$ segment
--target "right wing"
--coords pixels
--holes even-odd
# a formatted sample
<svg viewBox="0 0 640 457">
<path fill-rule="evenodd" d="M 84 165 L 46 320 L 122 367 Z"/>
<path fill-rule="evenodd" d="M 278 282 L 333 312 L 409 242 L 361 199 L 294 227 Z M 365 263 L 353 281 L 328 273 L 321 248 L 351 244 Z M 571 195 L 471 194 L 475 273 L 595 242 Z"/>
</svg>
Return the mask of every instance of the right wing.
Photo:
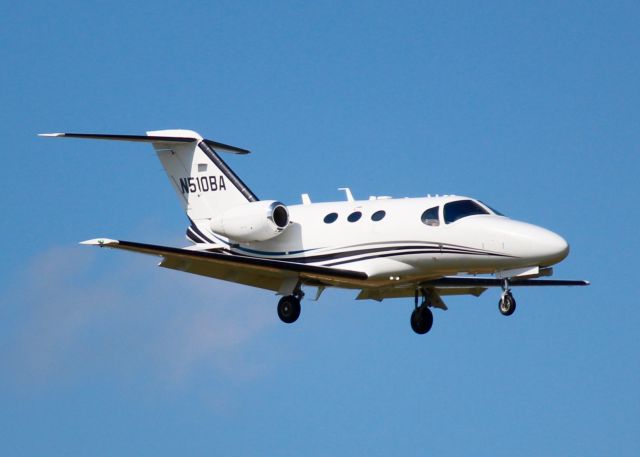
<svg viewBox="0 0 640 457">
<path fill-rule="evenodd" d="M 331 286 L 347 288 L 361 288 L 368 277 L 366 273 L 355 271 L 275 260 L 186 249 L 109 239 L 92 239 L 80 244 L 113 248 L 162 257 L 159 266 L 163 267 L 270 290 L 279 291 L 284 283 L 297 278 L 304 284 L 315 286 Z"/>
<path fill-rule="evenodd" d="M 359 299 L 371 299 L 380 301 L 389 298 L 414 297 L 416 288 L 421 288 L 430 291 L 438 296 L 459 295 L 470 295 L 478 297 L 490 287 L 502 287 L 504 281 L 500 279 L 477 277 L 463 277 L 449 276 L 436 279 L 428 280 L 388 287 L 372 288 L 363 289 L 357 297 Z M 557 280 L 535 279 L 524 279 L 510 278 L 509 287 L 520 286 L 586 286 L 591 284 L 587 281 L 579 280 Z"/>
<path fill-rule="evenodd" d="M 452 276 L 423 282 L 422 285 L 426 287 L 439 287 L 446 288 L 450 287 L 454 288 L 459 287 L 501 287 L 504 281 L 500 279 L 471 277 L 454 277 Z M 586 286 L 591 284 L 588 281 L 580 280 L 556 280 L 534 279 L 519 279 L 515 277 L 509 280 L 509 286 L 513 287 L 516 286 Z"/>
</svg>

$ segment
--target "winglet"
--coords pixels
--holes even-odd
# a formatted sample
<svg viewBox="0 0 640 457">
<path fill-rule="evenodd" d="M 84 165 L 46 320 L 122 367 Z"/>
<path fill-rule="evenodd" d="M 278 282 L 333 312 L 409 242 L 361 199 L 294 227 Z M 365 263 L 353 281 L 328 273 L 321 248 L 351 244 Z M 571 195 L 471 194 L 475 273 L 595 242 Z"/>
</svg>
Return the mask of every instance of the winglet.
<svg viewBox="0 0 640 457">
<path fill-rule="evenodd" d="M 108 246 L 112 246 L 120 244 L 118 240 L 109 239 L 105 238 L 96 238 L 98 239 L 93 239 L 80 242 L 79 244 L 84 245 L 101 246 L 99 247 Z"/>
</svg>

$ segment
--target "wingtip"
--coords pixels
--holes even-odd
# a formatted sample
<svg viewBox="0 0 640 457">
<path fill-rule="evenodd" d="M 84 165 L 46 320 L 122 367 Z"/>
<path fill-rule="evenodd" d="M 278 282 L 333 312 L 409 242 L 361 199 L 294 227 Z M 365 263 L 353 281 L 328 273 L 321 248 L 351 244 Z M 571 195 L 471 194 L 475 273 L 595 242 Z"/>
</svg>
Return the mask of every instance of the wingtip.
<svg viewBox="0 0 640 457">
<path fill-rule="evenodd" d="M 63 133 L 41 133 L 37 135 L 40 137 L 62 137 L 66 135 Z"/>
<path fill-rule="evenodd" d="M 99 246 L 101 247 L 104 246 L 110 246 L 119 244 L 119 242 L 120 241 L 106 238 L 95 238 L 97 239 L 92 239 L 83 241 L 78 244 L 84 245 Z"/>
</svg>

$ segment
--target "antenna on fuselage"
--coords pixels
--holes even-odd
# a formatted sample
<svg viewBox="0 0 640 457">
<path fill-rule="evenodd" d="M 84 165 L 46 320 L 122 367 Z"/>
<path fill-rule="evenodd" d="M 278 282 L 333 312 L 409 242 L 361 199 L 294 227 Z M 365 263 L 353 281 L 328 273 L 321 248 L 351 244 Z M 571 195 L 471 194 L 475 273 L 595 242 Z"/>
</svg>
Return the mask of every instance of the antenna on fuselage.
<svg viewBox="0 0 640 457">
<path fill-rule="evenodd" d="M 338 190 L 340 190 L 344 191 L 347 199 L 347 201 L 351 202 L 354 201 L 354 198 L 350 189 L 351 188 L 346 187 L 344 188 L 338 188 Z"/>
</svg>

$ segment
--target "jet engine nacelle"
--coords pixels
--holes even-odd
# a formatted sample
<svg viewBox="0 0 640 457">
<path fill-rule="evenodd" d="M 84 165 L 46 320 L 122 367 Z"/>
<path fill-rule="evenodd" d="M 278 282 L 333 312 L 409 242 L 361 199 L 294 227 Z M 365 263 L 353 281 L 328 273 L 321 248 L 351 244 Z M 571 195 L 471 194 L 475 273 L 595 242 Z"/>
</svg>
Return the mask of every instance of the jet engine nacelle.
<svg viewBox="0 0 640 457">
<path fill-rule="evenodd" d="M 284 231 L 289 223 L 289 214 L 285 205 L 280 202 L 271 200 L 272 201 L 258 201 L 245 204 L 229 209 L 219 216 L 212 217 L 211 226 L 212 230 L 235 241 L 244 242 L 264 241 L 276 237 Z"/>
</svg>

